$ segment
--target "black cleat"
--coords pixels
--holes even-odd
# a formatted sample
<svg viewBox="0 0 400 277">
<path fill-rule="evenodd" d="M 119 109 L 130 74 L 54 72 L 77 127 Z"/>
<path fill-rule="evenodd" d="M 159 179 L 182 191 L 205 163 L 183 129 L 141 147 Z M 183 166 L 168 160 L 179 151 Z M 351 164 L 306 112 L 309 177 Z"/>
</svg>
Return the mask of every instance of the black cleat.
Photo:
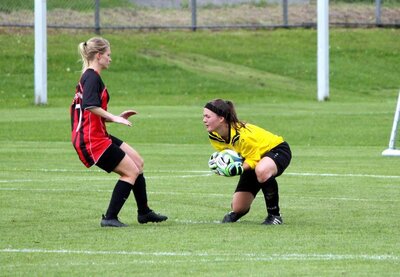
<svg viewBox="0 0 400 277">
<path fill-rule="evenodd" d="M 146 214 L 142 215 L 139 214 L 138 217 L 138 221 L 140 224 L 144 224 L 150 222 L 160 222 L 165 221 L 169 218 L 168 217 L 160 214 L 156 214 L 155 212 L 151 210 L 151 211 Z"/>
<path fill-rule="evenodd" d="M 102 228 L 103 227 L 126 227 L 129 226 L 119 221 L 118 218 L 114 219 L 106 219 L 104 215 L 102 215 L 102 219 L 100 224 Z"/>
<path fill-rule="evenodd" d="M 240 218 L 237 213 L 236 213 L 232 211 L 228 213 L 227 213 L 222 220 L 221 224 L 222 223 L 233 223 L 235 222 Z"/>
<path fill-rule="evenodd" d="M 283 221 L 281 216 L 273 215 L 268 215 L 264 222 L 261 224 L 268 225 L 279 225 L 283 224 Z"/>
</svg>

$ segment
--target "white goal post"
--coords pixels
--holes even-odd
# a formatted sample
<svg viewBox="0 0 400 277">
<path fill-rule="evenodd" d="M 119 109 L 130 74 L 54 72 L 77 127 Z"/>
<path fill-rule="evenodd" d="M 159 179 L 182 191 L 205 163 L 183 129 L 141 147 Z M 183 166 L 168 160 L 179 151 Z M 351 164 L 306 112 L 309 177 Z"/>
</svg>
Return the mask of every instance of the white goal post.
<svg viewBox="0 0 400 277">
<path fill-rule="evenodd" d="M 47 104 L 47 33 L 46 0 L 35 0 L 34 4 L 35 4 L 34 26 L 35 36 L 35 45 L 34 68 L 34 98 L 35 104 L 39 105 L 43 104 Z"/>
<path fill-rule="evenodd" d="M 398 96 L 396 108 L 394 116 L 392 128 L 388 148 L 382 152 L 383 157 L 384 156 L 400 156 L 400 149 L 396 149 L 396 139 L 400 114 L 400 91 Z"/>
</svg>

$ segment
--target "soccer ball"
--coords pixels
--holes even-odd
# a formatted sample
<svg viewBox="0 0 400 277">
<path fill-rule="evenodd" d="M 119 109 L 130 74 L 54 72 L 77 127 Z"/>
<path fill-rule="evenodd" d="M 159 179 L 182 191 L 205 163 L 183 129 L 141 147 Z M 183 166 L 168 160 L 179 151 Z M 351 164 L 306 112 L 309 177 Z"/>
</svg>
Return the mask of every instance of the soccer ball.
<svg viewBox="0 0 400 277">
<path fill-rule="evenodd" d="M 229 165 L 231 163 L 236 162 L 243 163 L 243 161 L 244 159 L 236 152 L 230 149 L 226 149 L 219 152 L 219 155 L 223 161 L 224 161 L 226 165 Z"/>
<path fill-rule="evenodd" d="M 225 149 L 220 152 L 214 152 L 209 159 L 208 164 L 209 168 L 215 173 L 219 175 L 226 176 L 231 176 L 240 175 L 243 171 L 243 167 L 242 167 L 244 159 L 235 151 L 229 149 Z"/>
</svg>

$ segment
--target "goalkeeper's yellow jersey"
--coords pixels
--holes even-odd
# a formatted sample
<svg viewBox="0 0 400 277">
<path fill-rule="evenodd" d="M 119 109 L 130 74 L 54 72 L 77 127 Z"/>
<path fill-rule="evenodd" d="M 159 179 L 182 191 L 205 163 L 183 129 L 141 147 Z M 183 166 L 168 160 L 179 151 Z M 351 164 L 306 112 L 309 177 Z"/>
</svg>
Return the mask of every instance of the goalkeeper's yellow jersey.
<svg viewBox="0 0 400 277">
<path fill-rule="evenodd" d="M 266 130 L 255 125 L 245 123 L 245 127 L 240 127 L 237 131 L 231 126 L 229 141 L 225 141 L 218 133 L 214 132 L 209 133 L 210 144 L 218 151 L 221 151 L 225 149 L 230 149 L 235 151 L 241 155 L 245 160 L 245 161 L 253 170 L 263 155 L 284 141 L 283 137 L 274 134 Z"/>
</svg>

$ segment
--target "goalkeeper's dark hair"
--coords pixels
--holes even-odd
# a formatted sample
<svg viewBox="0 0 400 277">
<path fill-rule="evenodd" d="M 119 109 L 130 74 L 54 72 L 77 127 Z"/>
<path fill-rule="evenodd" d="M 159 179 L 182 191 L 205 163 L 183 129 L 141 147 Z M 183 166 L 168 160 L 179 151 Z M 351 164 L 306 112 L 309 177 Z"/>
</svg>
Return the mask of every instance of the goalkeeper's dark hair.
<svg viewBox="0 0 400 277">
<path fill-rule="evenodd" d="M 218 99 L 214 99 L 206 104 L 205 107 L 206 108 L 212 111 L 218 115 L 224 117 L 227 123 L 235 129 L 237 130 L 242 127 L 245 128 L 245 122 L 240 121 L 237 116 L 235 108 L 233 102 L 229 100 Z"/>
</svg>

